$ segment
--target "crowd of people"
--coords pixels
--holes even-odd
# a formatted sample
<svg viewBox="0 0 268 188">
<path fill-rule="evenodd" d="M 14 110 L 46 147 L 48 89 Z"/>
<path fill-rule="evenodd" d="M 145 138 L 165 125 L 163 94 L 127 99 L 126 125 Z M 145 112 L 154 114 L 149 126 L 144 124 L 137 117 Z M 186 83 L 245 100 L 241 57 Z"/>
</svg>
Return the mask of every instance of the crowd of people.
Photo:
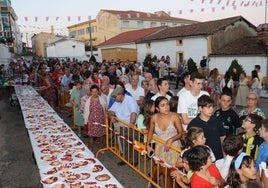
<svg viewBox="0 0 268 188">
<path fill-rule="evenodd" d="M 96 63 L 84 61 L 52 59 L 48 60 L 33 59 L 33 61 L 21 63 L 23 72 L 28 75 L 27 83 L 32 84 L 54 109 L 57 105 L 57 88 L 61 87 L 67 89 L 70 93 L 70 103 L 74 108 L 74 123 L 79 127 L 78 136 L 88 135 L 88 147 L 92 150 L 95 139 L 102 148 L 106 129 L 98 124 L 105 124 L 105 117 L 108 117 L 110 121 L 121 134 L 129 139 L 136 137 L 135 132 L 128 130 L 137 127 L 143 135 L 142 140 L 149 156 L 153 153 L 173 166 L 178 167 L 177 171 L 167 171 L 160 168 L 160 173 L 170 176 L 165 185 L 171 185 L 170 180 L 175 179 L 179 187 L 253 187 L 265 187 L 268 178 L 265 174 L 265 169 L 260 168 L 265 162 L 265 168 L 268 163 L 268 121 L 263 110 L 259 107 L 260 95 L 263 77 L 258 64 L 255 67 L 249 80 L 243 71 L 239 76 L 235 67 L 232 73 L 226 72 L 223 79 L 217 68 L 211 70 L 208 78 L 197 72 L 189 73 L 184 63 L 178 67 L 180 73 L 178 81 L 182 81 L 183 86 L 177 94 L 170 88 L 169 81 L 165 69 L 156 76 L 156 69 L 144 71 L 140 63 L 126 62 L 108 62 Z M 128 157 L 129 148 L 124 140 L 120 140 L 120 151 L 124 157 Z M 165 145 L 152 144 L 153 135 L 165 141 Z M 177 154 L 170 150 L 171 146 L 182 148 L 182 152 Z M 238 114 L 232 107 L 239 106 L 243 108 Z M 138 162 L 137 154 L 134 153 L 134 165 Z M 158 62 L 168 62 L 164 55 Z M 129 125 L 118 123 L 118 118 Z M 123 161 L 117 165 L 125 165 Z"/>
</svg>

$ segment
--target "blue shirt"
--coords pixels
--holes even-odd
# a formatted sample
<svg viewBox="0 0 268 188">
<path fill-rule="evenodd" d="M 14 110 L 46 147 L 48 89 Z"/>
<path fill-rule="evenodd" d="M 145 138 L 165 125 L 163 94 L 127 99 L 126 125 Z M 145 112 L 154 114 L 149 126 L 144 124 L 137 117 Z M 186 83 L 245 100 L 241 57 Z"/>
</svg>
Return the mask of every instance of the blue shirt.
<svg viewBox="0 0 268 188">
<path fill-rule="evenodd" d="M 262 162 L 266 162 L 268 155 L 268 144 L 267 146 L 266 142 L 263 142 L 259 147 L 258 156 L 256 160 L 256 169 L 259 170 L 259 166 L 261 163 Z"/>
</svg>

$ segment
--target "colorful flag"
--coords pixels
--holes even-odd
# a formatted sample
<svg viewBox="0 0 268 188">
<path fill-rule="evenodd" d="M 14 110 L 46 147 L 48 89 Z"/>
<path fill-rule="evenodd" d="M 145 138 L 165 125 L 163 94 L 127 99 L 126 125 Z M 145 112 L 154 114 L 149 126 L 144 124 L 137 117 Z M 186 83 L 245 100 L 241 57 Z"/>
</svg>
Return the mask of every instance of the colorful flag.
<svg viewBox="0 0 268 188">
<path fill-rule="evenodd" d="M 48 15 L 46 18 L 46 21 L 50 20 L 49 19 Z"/>
<path fill-rule="evenodd" d="M 213 0 L 210 0 L 210 4 L 214 3 L 213 2 Z"/>
<path fill-rule="evenodd" d="M 237 8 L 236 4 L 235 6 L 234 4 L 233 9 L 236 10 Z"/>
<path fill-rule="evenodd" d="M 179 14 L 182 14 L 182 10 L 179 10 Z"/>
<path fill-rule="evenodd" d="M 215 7 L 212 7 L 212 12 L 215 12 Z"/>
<path fill-rule="evenodd" d="M 38 18 L 39 17 L 35 17 L 35 22 L 37 22 Z"/>
<path fill-rule="evenodd" d="M 193 13 L 194 10 L 192 9 L 190 9 L 190 13 Z"/>
<path fill-rule="evenodd" d="M 68 16 L 67 19 L 69 22 L 71 20 L 71 16 Z"/>
<path fill-rule="evenodd" d="M 201 12 L 204 12 L 204 8 L 201 8 Z"/>
<path fill-rule="evenodd" d="M 78 21 L 81 21 L 81 16 L 78 16 Z"/>
<path fill-rule="evenodd" d="M 243 0 L 240 4 L 240 6 L 243 6 L 244 2 Z"/>
<path fill-rule="evenodd" d="M 202 3 L 203 4 L 205 0 L 202 0 L 201 4 Z"/>
<path fill-rule="evenodd" d="M 58 15 L 56 18 L 56 21 L 58 21 L 59 17 Z"/>
<path fill-rule="evenodd" d="M 226 5 L 227 6 L 229 6 L 230 1 L 228 0 L 227 0 Z"/>
<path fill-rule="evenodd" d="M 217 4 L 220 4 L 222 0 L 219 0 Z"/>
<path fill-rule="evenodd" d="M 220 8 L 223 10 L 226 8 L 223 6 Z"/>
<path fill-rule="evenodd" d="M 27 20 L 28 22 L 28 17 L 24 17 L 26 22 Z"/>
</svg>

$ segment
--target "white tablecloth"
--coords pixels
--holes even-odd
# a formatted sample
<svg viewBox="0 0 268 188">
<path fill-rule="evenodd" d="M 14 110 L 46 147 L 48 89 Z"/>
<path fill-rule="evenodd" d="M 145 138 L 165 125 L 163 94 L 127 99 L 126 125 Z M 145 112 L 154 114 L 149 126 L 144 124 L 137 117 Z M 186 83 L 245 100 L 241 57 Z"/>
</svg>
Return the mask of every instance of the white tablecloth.
<svg viewBox="0 0 268 188">
<path fill-rule="evenodd" d="M 103 165 L 98 159 L 94 158 L 94 154 L 89 150 L 79 138 L 48 104 L 31 86 L 15 86 L 15 90 L 20 103 L 25 123 L 29 136 L 31 142 L 37 165 L 38 166 L 43 186 L 48 188 L 53 187 L 74 187 L 74 186 L 87 188 L 88 187 L 98 187 L 102 188 L 111 187 L 123 187 Z"/>
</svg>

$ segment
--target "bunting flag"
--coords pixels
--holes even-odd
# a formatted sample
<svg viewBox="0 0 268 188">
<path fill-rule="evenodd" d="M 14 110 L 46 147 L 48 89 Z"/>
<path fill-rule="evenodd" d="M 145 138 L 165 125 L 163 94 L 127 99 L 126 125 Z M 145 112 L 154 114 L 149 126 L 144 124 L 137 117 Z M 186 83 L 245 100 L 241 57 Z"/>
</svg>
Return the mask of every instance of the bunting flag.
<svg viewBox="0 0 268 188">
<path fill-rule="evenodd" d="M 46 21 L 50 20 L 49 19 L 48 15 L 46 18 Z"/>
<path fill-rule="evenodd" d="M 222 5 L 221 10 L 224 10 L 226 8 L 223 6 Z"/>
<path fill-rule="evenodd" d="M 222 0 L 219 0 L 217 4 L 220 4 Z"/>
<path fill-rule="evenodd" d="M 24 17 L 26 22 L 27 20 L 28 22 L 28 17 Z"/>
<path fill-rule="evenodd" d="M 212 12 L 215 12 L 215 7 L 212 7 Z"/>
<path fill-rule="evenodd" d="M 236 1 L 233 1 L 232 4 L 232 6 L 236 6 Z"/>
<path fill-rule="evenodd" d="M 233 9 L 236 10 L 237 6 L 236 8 L 236 4 L 235 6 L 234 4 Z"/>
<path fill-rule="evenodd" d="M 260 6 L 262 6 L 262 1 L 258 2 L 260 3 Z"/>
<path fill-rule="evenodd" d="M 91 16 L 88 16 L 88 21 L 92 20 L 91 19 Z"/>
<path fill-rule="evenodd" d="M 39 17 L 35 17 L 35 22 L 37 22 L 38 18 Z"/>
<path fill-rule="evenodd" d="M 78 21 L 81 21 L 81 16 L 78 16 Z"/>
<path fill-rule="evenodd" d="M 56 21 L 58 21 L 59 17 L 58 15 L 56 18 Z"/>
<path fill-rule="evenodd" d="M 190 9 L 190 13 L 193 13 L 195 11 L 192 9 Z"/>
<path fill-rule="evenodd" d="M 204 8 L 201 8 L 201 12 L 204 12 Z"/>
<path fill-rule="evenodd" d="M 212 4 L 213 2 L 213 0 L 209 0 L 211 1 L 208 3 Z"/>
<path fill-rule="evenodd" d="M 226 5 L 228 8 L 230 1 L 230 0 L 227 0 Z"/>
<path fill-rule="evenodd" d="M 68 22 L 71 21 L 71 16 L 68 16 L 67 18 Z"/>
<path fill-rule="evenodd" d="M 179 14 L 182 14 L 182 10 L 179 10 Z"/>
<path fill-rule="evenodd" d="M 204 4 L 204 1 L 206 0 L 202 0 L 201 3 Z"/>
</svg>

